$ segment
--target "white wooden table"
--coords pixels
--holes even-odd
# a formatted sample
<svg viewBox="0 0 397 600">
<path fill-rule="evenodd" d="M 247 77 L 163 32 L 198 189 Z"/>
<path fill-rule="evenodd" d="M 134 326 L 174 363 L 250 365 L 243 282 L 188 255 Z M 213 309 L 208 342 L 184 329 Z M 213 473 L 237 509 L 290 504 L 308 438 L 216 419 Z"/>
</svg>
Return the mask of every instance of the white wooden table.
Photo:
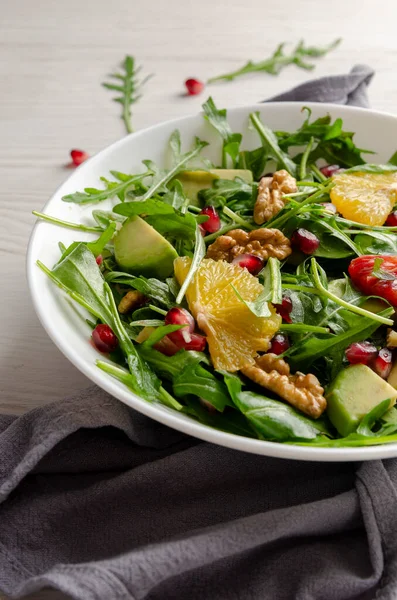
<svg viewBox="0 0 397 600">
<path fill-rule="evenodd" d="M 230 106 L 259 101 L 315 76 L 345 72 L 357 63 L 367 63 L 378 71 L 369 93 L 373 108 L 393 112 L 397 111 L 397 38 L 395 32 L 397 4 L 394 0 L 385 0 L 377 5 L 356 0 L 299 0 L 280 0 L 276 2 L 229 0 L 176 0 L 141 2 L 134 0 L 39 0 L 0 0 L 0 255 L 1 273 L 0 412 L 21 413 L 72 393 L 90 383 L 61 354 L 48 338 L 33 311 L 25 279 L 25 252 L 34 220 L 31 211 L 42 207 L 53 191 L 70 173 L 64 166 L 71 148 L 81 148 L 93 154 L 125 134 L 117 106 L 100 83 L 128 52 L 144 65 L 144 71 L 156 75 L 147 85 L 143 99 L 134 108 L 134 124 L 137 129 L 174 117 L 197 112 L 206 96 L 183 97 L 183 82 L 189 75 L 204 79 L 231 70 L 249 59 L 258 60 L 267 57 L 282 40 L 296 43 L 301 36 L 310 44 L 325 44 L 337 37 L 344 37 L 343 45 L 319 62 L 314 75 L 290 66 L 278 78 L 259 73 L 231 83 L 220 83 L 208 89 L 219 106 Z M 29 597 L 51 600 L 66 598 L 60 594 L 49 591 Z"/>
</svg>

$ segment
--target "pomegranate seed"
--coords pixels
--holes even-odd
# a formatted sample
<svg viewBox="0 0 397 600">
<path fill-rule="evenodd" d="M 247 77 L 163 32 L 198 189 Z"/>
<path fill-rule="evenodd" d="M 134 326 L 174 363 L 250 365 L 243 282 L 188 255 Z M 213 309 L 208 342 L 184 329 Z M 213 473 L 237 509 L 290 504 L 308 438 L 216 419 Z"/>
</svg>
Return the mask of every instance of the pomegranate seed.
<svg viewBox="0 0 397 600">
<path fill-rule="evenodd" d="M 188 95 L 197 95 L 201 93 L 204 89 L 205 86 L 204 83 L 194 78 L 190 78 L 185 81 L 185 85 L 187 89 Z"/>
<path fill-rule="evenodd" d="M 89 156 L 86 152 L 81 150 L 73 149 L 70 153 L 72 160 L 72 161 L 75 166 L 79 166 L 81 164 L 86 160 L 90 157 Z"/>
<path fill-rule="evenodd" d="M 333 164 L 335 165 L 327 165 L 321 168 L 320 169 L 321 173 L 326 177 L 329 178 L 336 174 L 344 171 L 339 165 Z"/>
<path fill-rule="evenodd" d="M 96 264 L 100 266 L 103 262 L 103 257 L 102 255 L 98 255 L 96 258 Z"/>
<path fill-rule="evenodd" d="M 221 225 L 220 217 L 214 207 L 208 206 L 201 210 L 200 214 L 210 217 L 206 222 L 200 223 L 203 230 L 208 233 L 215 233 L 220 229 Z"/>
<path fill-rule="evenodd" d="M 370 366 L 378 375 L 384 379 L 387 379 L 391 371 L 392 367 L 392 353 L 390 349 L 386 348 L 382 348 L 379 352 L 377 357 L 373 360 Z"/>
<path fill-rule="evenodd" d="M 299 229 L 292 234 L 291 243 L 294 249 L 302 252 L 309 255 L 315 253 L 319 246 L 320 242 L 316 235 L 309 231 L 300 227 Z"/>
<path fill-rule="evenodd" d="M 289 337 L 281 333 L 279 333 L 275 335 L 271 341 L 271 345 L 269 351 L 270 352 L 279 355 L 283 353 L 290 347 L 290 343 L 288 338 Z"/>
<path fill-rule="evenodd" d="M 242 254 L 237 256 L 233 259 L 232 264 L 237 264 L 242 268 L 246 268 L 252 275 L 256 275 L 262 270 L 264 263 L 263 259 L 255 255 L 251 254 Z"/>
<path fill-rule="evenodd" d="M 386 226 L 394 227 L 397 226 L 397 211 L 393 211 L 388 217 L 385 223 Z"/>
<path fill-rule="evenodd" d="M 191 341 L 191 334 L 193 333 L 195 326 L 195 322 L 193 317 L 186 309 L 174 307 L 175 308 L 170 309 L 165 317 L 165 325 L 185 325 L 187 326 L 168 334 L 169 339 L 178 347 L 183 347 Z"/>
<path fill-rule="evenodd" d="M 377 348 L 371 343 L 367 341 L 357 342 L 353 343 L 346 349 L 345 354 L 347 359 L 350 364 L 361 364 L 368 365 L 371 361 L 377 357 L 378 353 Z"/>
<path fill-rule="evenodd" d="M 205 336 L 196 333 L 192 333 L 191 336 L 191 341 L 182 347 L 186 350 L 201 352 L 205 351 L 207 341 Z"/>
<path fill-rule="evenodd" d="M 178 352 L 181 349 L 177 346 L 169 339 L 168 335 L 166 335 L 158 342 L 154 345 L 154 348 L 158 351 L 167 356 L 172 356 Z"/>
<path fill-rule="evenodd" d="M 100 352 L 107 353 L 113 352 L 117 348 L 119 343 L 118 339 L 112 330 L 108 325 L 104 324 L 98 324 L 94 329 L 92 333 L 92 339 L 96 347 Z"/>
<path fill-rule="evenodd" d="M 292 322 L 290 315 L 292 311 L 293 306 L 292 301 L 288 296 L 283 296 L 281 304 L 274 304 L 274 308 L 275 308 L 277 313 L 280 315 L 285 322 L 290 323 Z"/>
</svg>

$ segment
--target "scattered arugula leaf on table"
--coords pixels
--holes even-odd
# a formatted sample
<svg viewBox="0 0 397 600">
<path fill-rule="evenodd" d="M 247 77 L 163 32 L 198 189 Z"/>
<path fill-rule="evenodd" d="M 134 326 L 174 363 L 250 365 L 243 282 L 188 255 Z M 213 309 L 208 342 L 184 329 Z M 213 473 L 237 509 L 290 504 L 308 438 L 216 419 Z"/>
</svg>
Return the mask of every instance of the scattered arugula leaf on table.
<svg viewBox="0 0 397 600">
<path fill-rule="evenodd" d="M 314 47 L 306 46 L 302 39 L 290 54 L 286 54 L 284 50 L 285 44 L 280 44 L 269 58 L 258 62 L 249 61 L 242 67 L 234 71 L 221 75 L 210 78 L 208 83 L 224 80 L 225 81 L 231 81 L 240 76 L 255 72 L 265 72 L 271 75 L 278 75 L 282 69 L 289 65 L 294 64 L 300 68 L 307 70 L 313 70 L 316 66 L 312 63 L 307 62 L 306 58 L 318 58 L 325 55 L 337 47 L 340 43 L 342 39 L 337 39 L 325 47 Z"/>
<path fill-rule="evenodd" d="M 141 68 L 136 66 L 134 57 L 127 55 L 124 60 L 121 66 L 121 70 L 109 75 L 115 81 L 111 82 L 106 82 L 102 84 L 106 89 L 117 92 L 119 95 L 113 99 L 122 105 L 122 113 L 121 117 L 124 122 L 127 133 L 132 133 L 133 129 L 131 120 L 132 116 L 131 111 L 131 105 L 137 102 L 141 96 L 140 89 L 148 80 L 153 75 L 148 75 L 141 81 L 137 78 Z"/>
</svg>

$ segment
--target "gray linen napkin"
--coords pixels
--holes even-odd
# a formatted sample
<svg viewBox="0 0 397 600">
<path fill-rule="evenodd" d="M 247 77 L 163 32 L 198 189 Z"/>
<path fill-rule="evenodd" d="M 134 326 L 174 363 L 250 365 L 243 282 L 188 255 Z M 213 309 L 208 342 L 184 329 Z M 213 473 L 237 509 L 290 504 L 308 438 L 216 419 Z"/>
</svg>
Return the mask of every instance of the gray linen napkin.
<svg viewBox="0 0 397 600">
<path fill-rule="evenodd" d="M 397 460 L 362 463 L 306 463 L 255 456 L 200 442 L 161 425 L 129 409 L 95 386 L 76 396 L 33 411 L 21 417 L 0 416 L 0 589 L 15 598 L 46 586 L 57 588 L 80 600 L 292 600 L 387 600 L 397 597 Z M 345 101 L 366 106 L 365 88 L 373 73 L 366 67 L 358 67 L 349 75 L 313 81 L 284 95 L 282 99 Z"/>
</svg>

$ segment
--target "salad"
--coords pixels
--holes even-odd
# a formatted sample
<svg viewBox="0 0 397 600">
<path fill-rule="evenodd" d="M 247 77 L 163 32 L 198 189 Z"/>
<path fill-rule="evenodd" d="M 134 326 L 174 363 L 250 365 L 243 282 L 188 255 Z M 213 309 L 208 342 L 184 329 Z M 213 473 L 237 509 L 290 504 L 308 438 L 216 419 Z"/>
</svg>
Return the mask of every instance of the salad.
<svg viewBox="0 0 397 600">
<path fill-rule="evenodd" d="M 225 110 L 219 110 L 210 97 L 203 106 L 204 116 L 220 135 L 223 149 L 216 165 L 206 157 L 207 142 L 196 138 L 193 149 L 182 151 L 179 131 L 174 131 L 169 142 L 169 169 L 163 169 L 150 160 L 143 160 L 143 172 L 131 174 L 111 171 L 112 179 L 103 176 L 101 188 L 88 188 L 62 197 L 64 202 L 93 206 L 91 224 L 66 222 L 35 211 L 36 216 L 57 225 L 96 234 L 94 241 L 76 241 L 67 248 L 60 244 L 60 260 L 52 267 L 37 263 L 50 279 L 90 314 L 87 324 L 87 339 L 98 351 L 97 366 L 149 402 L 161 403 L 218 430 L 269 441 L 329 447 L 374 445 L 397 441 L 397 326 L 394 330 L 397 301 L 397 153 L 383 166 L 364 160 L 372 152 L 356 147 L 354 133 L 345 131 L 341 119 L 332 120 L 329 114 L 313 121 L 308 107 L 301 127 L 293 132 L 269 130 L 256 112 L 249 115 L 250 126 L 258 133 L 258 148 L 244 151 L 242 135 L 231 130 Z M 111 211 L 101 210 L 100 201 L 113 200 Z"/>
</svg>

